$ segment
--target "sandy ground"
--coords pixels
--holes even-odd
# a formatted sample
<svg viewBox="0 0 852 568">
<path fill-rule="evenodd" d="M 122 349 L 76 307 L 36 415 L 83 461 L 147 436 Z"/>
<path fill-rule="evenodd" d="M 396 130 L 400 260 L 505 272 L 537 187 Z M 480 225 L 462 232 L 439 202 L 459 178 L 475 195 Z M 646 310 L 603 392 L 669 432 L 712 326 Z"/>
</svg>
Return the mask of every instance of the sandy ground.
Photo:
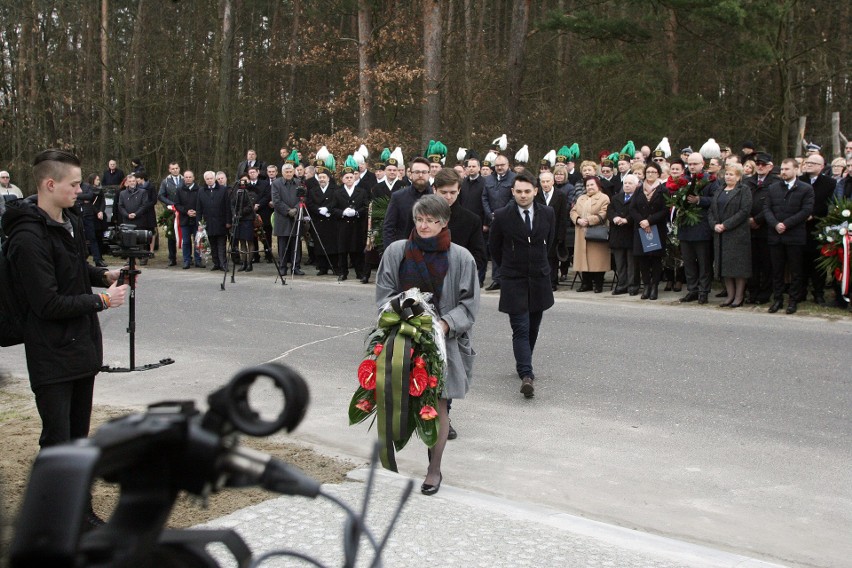
<svg viewBox="0 0 852 568">
<path fill-rule="evenodd" d="M 13 521 L 24 494 L 31 466 L 37 452 L 41 424 L 32 397 L 0 388 L 0 437 L 3 447 L 0 457 L 0 474 L 2 501 L 2 551 L 5 555 L 12 537 Z M 175 505 L 169 521 L 169 527 L 177 528 L 195 525 L 277 496 L 260 489 L 225 490 L 211 495 L 205 509 L 199 499 L 185 495 L 181 496 Z M 339 483 L 357 464 L 321 455 L 309 449 L 293 444 L 279 443 L 263 439 L 243 438 L 241 443 L 270 454 L 300 468 L 313 478 L 323 483 Z M 93 491 L 93 507 L 102 518 L 108 518 L 119 494 L 117 486 L 99 482 Z M 107 420 L 127 414 L 128 410 L 112 407 L 96 407 L 93 412 L 92 431 Z M 6 558 L 1 558 L 0 563 L 4 565 Z"/>
</svg>

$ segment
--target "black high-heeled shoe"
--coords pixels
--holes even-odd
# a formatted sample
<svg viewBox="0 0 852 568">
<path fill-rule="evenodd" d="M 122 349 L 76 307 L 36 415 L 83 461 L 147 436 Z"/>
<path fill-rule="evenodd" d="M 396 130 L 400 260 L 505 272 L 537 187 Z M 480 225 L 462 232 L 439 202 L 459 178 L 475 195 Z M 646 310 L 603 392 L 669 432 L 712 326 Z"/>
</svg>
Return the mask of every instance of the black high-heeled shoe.
<svg viewBox="0 0 852 568">
<path fill-rule="evenodd" d="M 726 302 L 724 302 L 719 304 L 719 307 L 724 308 L 728 308 L 732 307 L 733 301 L 734 300 L 730 300 Z"/>
<path fill-rule="evenodd" d="M 426 484 L 425 481 L 421 486 L 421 493 L 425 495 L 430 496 L 435 494 L 439 491 L 442 481 L 442 472 L 439 476 L 439 482 L 435 485 Z"/>
<path fill-rule="evenodd" d="M 739 300 L 741 301 L 736 303 L 732 303 L 728 306 L 731 308 L 738 308 L 744 305 L 744 300 Z"/>
</svg>

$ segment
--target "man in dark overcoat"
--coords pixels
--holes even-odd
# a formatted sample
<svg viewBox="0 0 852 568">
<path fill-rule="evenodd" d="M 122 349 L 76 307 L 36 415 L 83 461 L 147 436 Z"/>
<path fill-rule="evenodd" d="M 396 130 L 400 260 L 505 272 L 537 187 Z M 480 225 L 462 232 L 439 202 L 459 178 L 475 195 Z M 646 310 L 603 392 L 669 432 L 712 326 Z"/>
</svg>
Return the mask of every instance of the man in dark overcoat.
<svg viewBox="0 0 852 568">
<path fill-rule="evenodd" d="M 179 228 L 183 259 L 183 269 L 189 269 L 194 257 L 195 267 L 202 267 L 202 260 L 194 242 L 197 229 L 197 211 L 198 197 L 200 186 L 195 182 L 194 172 L 187 170 L 184 174 L 184 182 L 179 189 L 175 201 L 175 206 L 180 216 Z M 215 184 L 215 173 L 208 171 L 205 175 L 205 180 L 210 186 Z M 213 174 L 212 180 L 207 174 Z"/>
<path fill-rule="evenodd" d="M 178 190 L 183 183 L 183 179 L 180 173 L 180 165 L 177 161 L 169 163 L 169 175 L 162 180 L 159 188 L 158 199 L 166 208 L 173 212 L 176 210 L 174 206 Z M 167 244 L 168 250 L 168 266 L 175 266 L 177 250 L 176 245 L 176 235 L 172 235 L 168 240 Z"/>
<path fill-rule="evenodd" d="M 746 300 L 746 304 L 762 304 L 768 302 L 772 295 L 772 275 L 769 251 L 767 242 L 768 230 L 765 218 L 765 205 L 768 188 L 780 178 L 772 172 L 773 167 L 772 156 L 765 152 L 760 152 L 755 155 L 757 173 L 744 179 L 744 183 L 752 190 L 752 208 L 749 222 L 751 234 L 751 245 L 752 275 L 747 284 L 748 296 Z"/>
<path fill-rule="evenodd" d="M 432 187 L 429 183 L 429 162 L 424 158 L 418 157 L 413 159 L 411 166 L 412 180 L 410 185 L 392 193 L 383 225 L 383 243 L 386 247 L 396 240 L 407 239 L 414 228 L 412 213 L 413 205 L 421 196 L 433 193 Z"/>
<path fill-rule="evenodd" d="M 482 201 L 486 227 L 490 225 L 497 211 L 512 202 L 512 186 L 515 174 L 509 170 L 509 161 L 506 156 L 500 155 L 495 158 L 494 165 L 495 173 L 485 178 L 482 196 Z M 500 264 L 491 250 L 490 239 L 488 245 L 492 260 L 492 282 L 486 290 L 500 290 Z"/>
<path fill-rule="evenodd" d="M 539 174 L 539 190 L 535 198 L 535 202 L 545 204 L 553 210 L 555 222 L 555 237 L 548 245 L 548 259 L 551 269 L 551 286 L 553 291 L 557 291 L 558 283 L 558 251 L 566 246 L 567 228 L 569 209 L 566 196 L 562 192 L 554 191 L 554 177 L 551 171 L 544 171 Z"/>
<path fill-rule="evenodd" d="M 532 357 L 544 311 L 554 304 L 548 256 L 549 244 L 554 241 L 556 230 L 555 218 L 552 208 L 534 201 L 537 191 L 534 177 L 525 171 L 515 177 L 512 188 L 513 201 L 494 213 L 489 236 L 492 257 L 502 270 L 499 311 L 509 314 L 512 331 L 512 340 L 517 372 L 522 382 L 521 393 L 528 399 L 534 395 L 534 375 L 532 363 Z"/>
<path fill-rule="evenodd" d="M 813 211 L 814 203 L 813 187 L 797 178 L 798 165 L 795 159 L 787 158 L 781 163 L 780 180 L 769 187 L 765 208 L 765 216 L 768 227 L 768 242 L 772 267 L 774 300 L 768 311 L 773 314 L 783 307 L 783 299 L 786 270 L 790 272 L 789 301 L 786 313 L 791 314 L 796 312 L 798 300 L 802 293 L 804 252 L 807 240 L 806 221 Z"/>
<path fill-rule="evenodd" d="M 479 270 L 484 268 L 487 261 L 485 246 L 482 234 L 480 217 L 463 207 L 460 197 L 460 177 L 454 169 L 448 168 L 442 168 L 435 176 L 433 182 L 433 189 L 435 193 L 445 199 L 450 206 L 451 215 L 447 226 L 450 232 L 451 242 L 467 249 L 473 257 Z"/>
<path fill-rule="evenodd" d="M 327 275 L 330 270 L 335 271 L 337 254 L 337 219 L 333 218 L 331 213 L 334 191 L 329 170 L 322 161 L 316 161 L 316 183 L 309 186 L 307 190 L 306 204 L 314 234 L 318 241 L 314 246 L 314 259 L 318 269 L 317 276 Z"/>
<path fill-rule="evenodd" d="M 612 291 L 612 295 L 619 295 L 627 293 L 637 296 L 639 288 L 638 273 L 633 252 L 633 244 L 636 227 L 629 210 L 631 200 L 640 183 L 638 178 L 633 174 L 628 174 L 621 181 L 621 189 L 611 200 L 607 210 L 607 217 L 610 223 L 609 238 L 609 244 L 615 263 L 617 282 Z"/>
<path fill-rule="evenodd" d="M 210 247 L 211 257 L 213 265 L 212 271 L 227 271 L 227 238 L 232 221 L 231 200 L 227 189 L 214 181 L 214 185 L 210 186 L 205 185 L 198 193 L 197 206 L 197 218 L 205 227 Z"/>
<path fill-rule="evenodd" d="M 802 174 L 798 179 L 812 186 L 814 193 L 814 208 L 806 223 L 807 237 L 803 267 L 803 286 L 798 301 L 804 301 L 807 296 L 808 283 L 811 282 L 814 301 L 818 305 L 825 306 L 824 292 L 826 277 L 825 273 L 815 265 L 820 256 L 821 243 L 817 241 L 814 232 L 819 222 L 827 215 L 831 203 L 834 199 L 835 180 L 831 177 L 822 173 L 825 166 L 825 159 L 819 153 L 806 156 L 801 167 Z"/>
</svg>

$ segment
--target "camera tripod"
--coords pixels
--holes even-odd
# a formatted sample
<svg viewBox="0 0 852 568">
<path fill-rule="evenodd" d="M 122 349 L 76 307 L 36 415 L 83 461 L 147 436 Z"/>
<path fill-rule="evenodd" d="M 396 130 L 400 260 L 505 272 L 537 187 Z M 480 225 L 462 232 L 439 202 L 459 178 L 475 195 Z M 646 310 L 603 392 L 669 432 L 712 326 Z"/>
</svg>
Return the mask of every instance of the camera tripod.
<svg viewBox="0 0 852 568">
<path fill-rule="evenodd" d="M 233 256 L 242 254 L 238 248 L 238 241 L 236 237 L 239 223 L 240 212 L 245 202 L 245 193 L 247 190 L 243 188 L 238 188 L 232 214 L 232 220 L 231 231 L 229 237 L 230 243 L 226 257 L 226 263 L 231 262 L 231 283 L 235 283 L 236 262 Z M 265 248 L 265 252 L 271 256 L 275 265 L 277 273 L 276 283 L 279 277 L 282 279 L 282 285 L 286 284 L 279 262 L 271 252 L 271 244 L 264 230 L 262 241 Z M 221 290 L 226 290 L 225 286 L 228 270 L 227 263 L 224 268 L 223 280 L 221 284 Z M 247 259 L 253 252 L 246 252 Z"/>
<path fill-rule="evenodd" d="M 301 245 L 300 241 L 301 231 L 301 227 L 303 223 L 310 228 L 307 230 L 313 229 L 313 233 L 332 272 L 338 279 L 339 283 L 340 278 L 333 263 L 332 263 L 311 216 L 307 209 L 305 201 L 305 197 L 299 197 L 298 209 L 295 222 L 292 227 L 288 240 L 297 239 L 293 250 L 292 267 L 289 275 L 293 276 L 296 268 L 296 263 Z M 284 274 L 286 275 L 287 271 L 285 266 Z"/>
<path fill-rule="evenodd" d="M 128 259 L 128 267 L 121 269 L 118 281 L 118 285 L 129 284 L 130 291 L 129 298 L 129 321 L 127 331 L 129 335 L 129 368 L 119 367 L 102 366 L 101 371 L 106 372 L 119 373 L 150 370 L 174 363 L 174 360 L 170 358 L 161 359 L 158 363 L 153 363 L 136 367 L 135 362 L 135 330 L 136 326 L 135 307 L 136 276 L 142 273 L 136 267 L 136 258 L 149 258 L 154 255 L 147 251 L 130 252 L 127 257 Z"/>
</svg>

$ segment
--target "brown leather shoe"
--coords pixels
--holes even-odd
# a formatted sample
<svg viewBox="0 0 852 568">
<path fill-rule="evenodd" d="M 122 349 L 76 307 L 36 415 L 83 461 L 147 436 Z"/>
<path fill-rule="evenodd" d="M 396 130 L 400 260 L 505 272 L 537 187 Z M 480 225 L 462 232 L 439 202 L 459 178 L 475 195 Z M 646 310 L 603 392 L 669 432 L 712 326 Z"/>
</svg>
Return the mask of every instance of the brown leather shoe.
<svg viewBox="0 0 852 568">
<path fill-rule="evenodd" d="M 522 385 L 520 391 L 524 396 L 526 398 L 531 398 L 534 396 L 534 392 L 533 377 L 527 376 L 522 378 Z"/>
</svg>

